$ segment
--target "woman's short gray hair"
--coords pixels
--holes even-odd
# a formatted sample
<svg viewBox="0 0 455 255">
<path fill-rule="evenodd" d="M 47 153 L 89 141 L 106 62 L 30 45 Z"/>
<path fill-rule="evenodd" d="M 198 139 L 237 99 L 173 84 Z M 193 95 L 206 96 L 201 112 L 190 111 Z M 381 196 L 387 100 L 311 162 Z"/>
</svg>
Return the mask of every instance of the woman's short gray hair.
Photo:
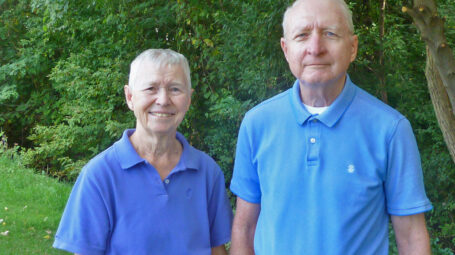
<svg viewBox="0 0 455 255">
<path fill-rule="evenodd" d="M 132 90 L 135 86 L 135 83 L 137 78 L 137 74 L 140 67 L 145 62 L 153 63 L 159 66 L 172 65 L 180 65 L 182 68 L 187 81 L 188 88 L 191 89 L 191 82 L 189 65 L 187 60 L 185 56 L 181 54 L 170 49 L 149 49 L 144 51 L 135 58 L 130 65 L 130 69 L 128 85 Z"/>
<path fill-rule="evenodd" d="M 349 8 L 350 7 L 346 4 L 345 0 L 330 0 L 333 2 L 339 5 L 346 21 L 348 28 L 351 33 L 354 33 L 354 27 L 352 17 L 352 13 Z M 290 12 L 293 8 L 293 7 L 306 0 L 296 0 L 292 5 L 287 8 L 284 14 L 282 26 L 283 26 L 283 36 L 286 37 L 287 29 L 287 25 L 289 17 L 288 17 Z"/>
</svg>

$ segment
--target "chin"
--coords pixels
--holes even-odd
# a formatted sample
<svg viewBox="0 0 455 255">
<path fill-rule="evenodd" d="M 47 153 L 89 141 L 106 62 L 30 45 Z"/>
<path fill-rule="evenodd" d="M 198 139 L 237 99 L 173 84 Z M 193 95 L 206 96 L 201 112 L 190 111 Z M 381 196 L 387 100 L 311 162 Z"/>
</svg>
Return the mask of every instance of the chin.
<svg viewBox="0 0 455 255">
<path fill-rule="evenodd" d="M 299 80 L 304 83 L 309 84 L 319 85 L 326 84 L 331 84 L 338 81 L 339 80 L 337 77 L 331 76 L 324 76 L 320 75 L 316 76 L 312 76 L 304 75 L 306 76 L 302 76 Z"/>
<path fill-rule="evenodd" d="M 159 136 L 163 136 L 177 132 L 174 129 L 170 127 L 160 127 L 152 126 L 148 126 L 144 128 L 141 128 L 144 130 L 147 135 Z"/>
<path fill-rule="evenodd" d="M 312 85 L 318 85 L 323 84 L 329 81 L 326 79 L 316 79 L 314 78 L 310 79 L 306 78 L 302 78 L 301 80 L 300 78 L 301 83 Z"/>
</svg>

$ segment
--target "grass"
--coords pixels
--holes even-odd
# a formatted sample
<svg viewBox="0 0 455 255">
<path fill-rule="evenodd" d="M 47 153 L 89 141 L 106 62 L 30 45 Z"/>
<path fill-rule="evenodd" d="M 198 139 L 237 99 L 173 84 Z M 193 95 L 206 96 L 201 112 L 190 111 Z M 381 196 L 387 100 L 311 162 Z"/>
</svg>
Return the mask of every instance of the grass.
<svg viewBox="0 0 455 255">
<path fill-rule="evenodd" d="M 0 254 L 66 254 L 68 253 L 52 248 L 55 232 L 57 228 L 72 186 L 70 184 L 60 183 L 56 180 L 43 175 L 33 173 L 33 170 L 27 169 L 21 166 L 18 162 L 19 159 L 12 159 L 8 158 L 0 152 L 0 243 Z"/>
</svg>

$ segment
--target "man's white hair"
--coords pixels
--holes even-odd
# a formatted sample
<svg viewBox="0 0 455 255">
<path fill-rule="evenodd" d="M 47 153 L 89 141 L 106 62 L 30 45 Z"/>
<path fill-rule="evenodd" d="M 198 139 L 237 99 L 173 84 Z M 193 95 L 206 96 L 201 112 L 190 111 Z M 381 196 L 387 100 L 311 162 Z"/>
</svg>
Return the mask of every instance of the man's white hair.
<svg viewBox="0 0 455 255">
<path fill-rule="evenodd" d="M 352 13 L 349 8 L 349 7 L 344 0 L 328 0 L 335 3 L 339 5 L 340 7 L 349 30 L 349 32 L 354 33 L 354 27 L 352 19 Z M 283 26 L 283 36 L 286 37 L 287 31 L 287 27 L 289 16 L 289 14 L 294 7 L 301 3 L 307 1 L 305 0 L 296 0 L 292 5 L 287 8 L 284 14 L 282 26 Z"/>
<path fill-rule="evenodd" d="M 144 51 L 135 58 L 132 62 L 130 66 L 129 80 L 128 84 L 131 90 L 135 88 L 138 72 L 138 71 L 142 65 L 146 62 L 154 64 L 160 67 L 168 65 L 179 65 L 182 67 L 185 77 L 187 81 L 188 88 L 191 89 L 191 82 L 189 65 L 187 60 L 185 56 L 181 54 L 170 49 L 149 49 Z"/>
</svg>

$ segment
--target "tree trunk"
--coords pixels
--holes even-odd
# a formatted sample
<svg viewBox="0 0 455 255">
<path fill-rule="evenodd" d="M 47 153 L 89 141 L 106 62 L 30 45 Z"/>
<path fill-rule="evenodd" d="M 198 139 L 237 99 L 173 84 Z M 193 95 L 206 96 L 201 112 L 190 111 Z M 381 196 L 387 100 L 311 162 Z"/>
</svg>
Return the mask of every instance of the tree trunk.
<svg viewBox="0 0 455 255">
<path fill-rule="evenodd" d="M 444 20 L 438 16 L 435 0 L 414 0 L 414 4 L 413 8 L 402 7 L 402 10 L 410 15 L 421 34 L 421 38 L 427 44 L 427 57 L 426 76 L 431 97 L 435 112 L 447 146 L 454 163 L 455 161 L 455 59 L 452 51 L 448 45 L 444 33 Z"/>
<path fill-rule="evenodd" d="M 381 8 L 380 23 L 380 48 L 378 53 L 379 57 L 379 89 L 380 94 L 382 102 L 388 103 L 388 97 L 386 89 L 386 84 L 384 62 L 384 48 L 385 26 L 385 22 L 386 4 L 387 0 L 382 0 Z"/>
<path fill-rule="evenodd" d="M 443 134 L 444 139 L 454 163 L 455 161 L 455 117 L 449 109 L 451 108 L 450 102 L 442 80 L 437 69 L 431 52 L 427 49 L 427 60 L 426 67 L 425 71 L 428 84 L 428 87 L 438 122 Z"/>
</svg>

